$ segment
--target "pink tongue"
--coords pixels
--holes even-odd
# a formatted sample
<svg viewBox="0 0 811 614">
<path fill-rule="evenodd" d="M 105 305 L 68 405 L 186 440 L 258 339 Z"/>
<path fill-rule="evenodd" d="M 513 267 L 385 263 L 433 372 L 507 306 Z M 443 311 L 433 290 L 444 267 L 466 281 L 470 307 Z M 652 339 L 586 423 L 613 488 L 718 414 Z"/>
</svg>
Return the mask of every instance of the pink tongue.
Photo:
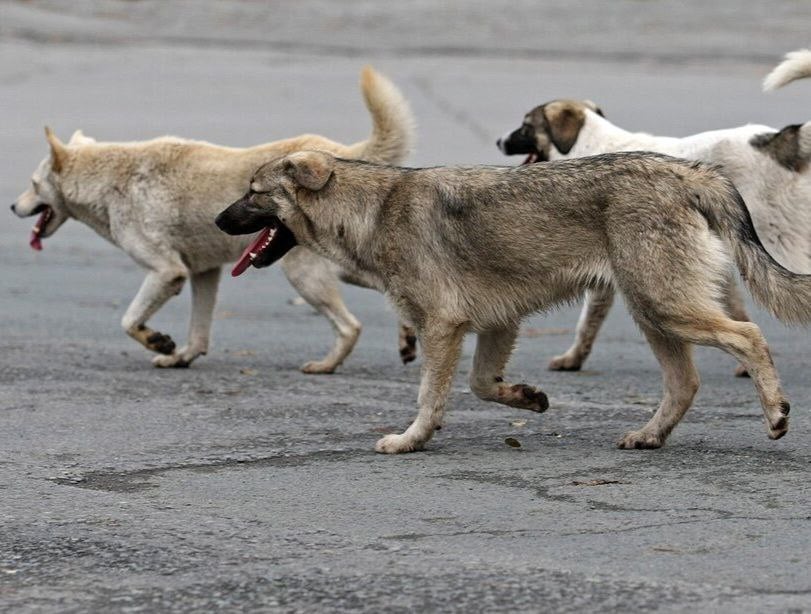
<svg viewBox="0 0 811 614">
<path fill-rule="evenodd" d="M 231 274 L 234 278 L 240 275 L 251 265 L 251 253 L 258 253 L 259 248 L 267 239 L 271 230 L 270 228 L 266 228 L 261 231 L 254 241 L 246 248 L 232 269 Z"/>
<path fill-rule="evenodd" d="M 31 248 L 38 251 L 42 251 L 42 244 L 40 236 L 45 227 L 47 212 L 47 210 L 41 213 L 33 229 L 32 230 L 29 243 Z"/>
</svg>

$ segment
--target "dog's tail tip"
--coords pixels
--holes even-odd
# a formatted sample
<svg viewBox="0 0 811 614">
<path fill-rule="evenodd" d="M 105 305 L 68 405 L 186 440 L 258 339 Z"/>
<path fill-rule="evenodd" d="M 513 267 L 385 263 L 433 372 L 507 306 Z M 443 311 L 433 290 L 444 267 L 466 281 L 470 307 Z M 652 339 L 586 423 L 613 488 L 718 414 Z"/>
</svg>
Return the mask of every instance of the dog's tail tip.
<svg viewBox="0 0 811 614">
<path fill-rule="evenodd" d="M 764 79 L 762 86 L 764 92 L 770 92 L 785 86 L 796 80 L 811 77 L 811 50 L 807 49 L 801 49 L 787 53 L 782 62 L 775 67 Z"/>
<path fill-rule="evenodd" d="M 414 147 L 416 122 L 407 100 L 397 86 L 389 79 L 370 65 L 362 67 L 360 75 L 361 90 L 367 107 L 371 114 L 373 122 L 373 134 L 368 140 L 353 146 L 355 155 L 373 162 L 392 164 L 402 163 Z"/>
<path fill-rule="evenodd" d="M 373 85 L 373 81 L 380 77 L 380 73 L 378 73 L 374 67 L 370 64 L 365 64 L 361 69 L 360 75 L 361 81 L 361 86 L 365 89 Z"/>
</svg>

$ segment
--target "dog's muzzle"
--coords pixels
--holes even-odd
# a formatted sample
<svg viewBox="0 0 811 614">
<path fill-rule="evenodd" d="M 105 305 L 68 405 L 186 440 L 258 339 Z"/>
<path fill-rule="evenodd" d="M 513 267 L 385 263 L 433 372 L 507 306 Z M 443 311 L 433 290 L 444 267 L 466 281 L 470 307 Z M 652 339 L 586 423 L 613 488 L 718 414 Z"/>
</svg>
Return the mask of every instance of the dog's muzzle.
<svg viewBox="0 0 811 614">
<path fill-rule="evenodd" d="M 259 212 L 249 204 L 249 194 L 231 205 L 219 214 L 215 220 L 216 225 L 223 231 L 232 235 L 240 235 L 258 232 L 257 235 L 245 249 L 233 268 L 231 274 L 235 277 L 240 275 L 251 266 L 258 268 L 269 266 L 281 258 L 291 249 L 297 245 L 295 237 L 276 215 L 265 212 Z"/>
<path fill-rule="evenodd" d="M 527 135 L 523 129 L 519 128 L 511 133 L 497 140 L 497 147 L 506 155 L 512 155 L 538 153 L 536 144 L 533 138 Z"/>
<path fill-rule="evenodd" d="M 252 207 L 249 200 L 250 194 L 247 194 L 233 203 L 219 214 L 215 219 L 215 223 L 219 229 L 231 235 L 241 235 L 254 233 L 268 226 L 268 221 L 275 216 L 270 212 L 261 212 Z"/>
</svg>

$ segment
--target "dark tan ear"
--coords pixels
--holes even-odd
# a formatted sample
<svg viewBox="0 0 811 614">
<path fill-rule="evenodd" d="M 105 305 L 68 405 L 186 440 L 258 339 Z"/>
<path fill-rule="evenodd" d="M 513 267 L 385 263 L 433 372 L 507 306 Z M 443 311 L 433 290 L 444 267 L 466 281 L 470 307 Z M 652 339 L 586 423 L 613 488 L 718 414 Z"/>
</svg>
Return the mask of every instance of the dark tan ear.
<svg viewBox="0 0 811 614">
<path fill-rule="evenodd" d="M 45 131 L 46 138 L 50 146 L 52 163 L 52 170 L 56 173 L 61 172 L 68 155 L 66 147 L 56 136 L 50 128 L 46 126 Z"/>
<path fill-rule="evenodd" d="M 555 147 L 563 154 L 568 154 L 576 141 L 585 120 L 585 112 L 580 108 L 567 101 L 555 101 L 544 106 L 543 108 L 550 138 Z"/>
<path fill-rule="evenodd" d="M 284 162 L 285 172 L 295 180 L 300 186 L 312 191 L 317 191 L 322 189 L 329 179 L 333 172 L 335 159 L 331 155 L 321 152 L 313 151 L 291 153 Z"/>
<path fill-rule="evenodd" d="M 604 113 L 598 105 L 594 102 L 588 99 L 583 101 L 584 105 L 602 117 L 605 117 Z"/>
</svg>

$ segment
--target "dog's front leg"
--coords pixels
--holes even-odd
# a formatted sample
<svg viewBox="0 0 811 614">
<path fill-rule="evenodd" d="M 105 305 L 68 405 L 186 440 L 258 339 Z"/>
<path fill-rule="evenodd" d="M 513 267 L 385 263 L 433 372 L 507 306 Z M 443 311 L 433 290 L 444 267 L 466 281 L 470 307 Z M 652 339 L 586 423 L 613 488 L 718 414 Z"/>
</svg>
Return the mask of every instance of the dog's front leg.
<svg viewBox="0 0 811 614">
<path fill-rule="evenodd" d="M 512 384 L 503 381 L 503 371 L 514 347 L 519 327 L 518 322 L 505 328 L 491 330 L 479 333 L 470 379 L 471 390 L 481 399 L 542 413 L 548 408 L 548 399 L 546 394 L 537 388 L 522 383 Z"/>
<path fill-rule="evenodd" d="M 122 319 L 122 326 L 129 335 L 148 349 L 163 354 L 171 354 L 175 348 L 175 344 L 171 337 L 153 330 L 146 326 L 148 319 L 170 298 L 180 292 L 187 275 L 186 270 L 177 268 L 158 271 L 150 271 L 144 280 L 136 296 L 127 309 Z"/>
<path fill-rule="evenodd" d="M 572 345 L 564 354 L 555 357 L 550 361 L 549 369 L 556 371 L 579 371 L 589 355 L 597 335 L 612 305 L 615 292 L 611 285 L 592 290 L 586 292 L 584 304 L 576 328 L 575 339 Z"/>
<path fill-rule="evenodd" d="M 444 322 L 432 322 L 420 330 L 420 341 L 422 345 L 424 358 L 421 381 L 418 398 L 418 416 L 403 434 L 390 434 L 378 440 L 375 451 L 382 453 L 399 453 L 420 450 L 441 425 L 447 398 L 460 354 L 465 327 Z"/>
<path fill-rule="evenodd" d="M 210 332 L 220 276 L 221 268 L 219 267 L 206 271 L 192 274 L 191 278 L 192 300 L 192 308 L 188 344 L 170 355 L 160 355 L 153 358 L 153 364 L 158 367 L 166 367 L 181 368 L 188 367 L 198 356 L 206 354 L 209 346 Z"/>
<path fill-rule="evenodd" d="M 339 280 L 333 265 L 309 249 L 297 248 L 288 253 L 282 261 L 282 268 L 289 281 L 305 301 L 328 319 L 334 330 L 336 336 L 333 348 L 323 359 L 308 362 L 301 366 L 301 372 L 311 374 L 331 374 L 343 362 L 353 349 L 361 333 L 361 324 L 347 308 L 342 299 L 338 283 Z"/>
</svg>

